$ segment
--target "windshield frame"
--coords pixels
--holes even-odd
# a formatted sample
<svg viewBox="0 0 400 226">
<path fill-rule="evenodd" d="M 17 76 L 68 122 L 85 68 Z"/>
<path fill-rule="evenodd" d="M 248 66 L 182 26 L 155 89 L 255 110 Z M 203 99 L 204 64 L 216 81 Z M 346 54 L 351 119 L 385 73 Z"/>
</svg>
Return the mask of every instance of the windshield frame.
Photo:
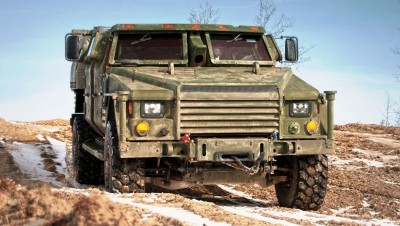
<svg viewBox="0 0 400 226">
<path fill-rule="evenodd" d="M 139 34 L 148 33 L 149 35 L 154 34 L 167 33 L 164 31 L 144 31 L 140 30 L 142 31 L 132 32 L 114 32 L 112 43 L 110 50 L 109 57 L 109 64 L 112 65 L 163 65 L 167 65 L 170 63 L 172 63 L 176 65 L 184 65 L 188 64 L 188 52 L 187 37 L 187 33 L 182 31 L 177 31 L 171 32 L 169 33 L 180 34 L 182 35 L 182 49 L 183 59 L 179 60 L 173 60 L 169 59 L 163 60 L 123 60 L 123 62 L 118 62 L 118 60 L 115 60 L 115 55 L 117 51 L 118 38 L 121 33 L 122 35 L 129 34 Z"/>
<path fill-rule="evenodd" d="M 208 48 L 208 52 L 210 57 L 210 60 L 213 65 L 253 65 L 255 61 L 256 62 L 257 62 L 261 65 L 272 66 L 276 63 L 275 62 L 271 53 L 269 50 L 268 46 L 266 44 L 267 42 L 264 35 L 260 34 L 261 39 L 267 51 L 267 52 L 271 59 L 270 61 L 256 60 L 217 60 L 215 59 L 211 40 L 211 35 L 221 34 L 222 35 L 226 34 L 233 35 L 240 35 L 238 34 L 245 35 L 249 35 L 253 36 L 256 34 L 252 33 L 246 33 L 240 32 L 228 33 L 206 32 L 205 35 Z"/>
</svg>

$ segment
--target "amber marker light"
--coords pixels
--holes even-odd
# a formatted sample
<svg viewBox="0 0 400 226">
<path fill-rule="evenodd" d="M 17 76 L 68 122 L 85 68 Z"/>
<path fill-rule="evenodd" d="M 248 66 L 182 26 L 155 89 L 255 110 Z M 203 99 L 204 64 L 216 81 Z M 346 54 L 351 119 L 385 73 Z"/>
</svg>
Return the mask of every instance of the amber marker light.
<svg viewBox="0 0 400 226">
<path fill-rule="evenodd" d="M 227 26 L 225 25 L 217 25 L 217 28 L 220 29 L 226 30 L 227 28 Z"/>
<path fill-rule="evenodd" d="M 201 25 L 199 24 L 192 24 L 191 28 L 192 26 L 192 29 L 201 29 Z"/>
<path fill-rule="evenodd" d="M 136 126 L 136 132 L 141 136 L 146 136 L 148 133 L 150 129 L 150 128 L 149 124 L 143 121 L 141 122 L 139 122 Z"/>
<path fill-rule="evenodd" d="M 260 30 L 259 27 L 253 26 L 249 28 L 251 29 L 249 30 L 255 31 L 259 31 Z"/>
<path fill-rule="evenodd" d="M 312 120 L 308 122 L 306 126 L 307 131 L 311 134 L 314 134 L 318 128 L 318 123 Z"/>
<path fill-rule="evenodd" d="M 129 29 L 131 29 L 135 27 L 133 24 L 124 24 L 124 28 Z"/>
<path fill-rule="evenodd" d="M 174 25 L 172 24 L 164 24 L 163 27 L 165 29 L 173 29 L 174 27 Z"/>
</svg>

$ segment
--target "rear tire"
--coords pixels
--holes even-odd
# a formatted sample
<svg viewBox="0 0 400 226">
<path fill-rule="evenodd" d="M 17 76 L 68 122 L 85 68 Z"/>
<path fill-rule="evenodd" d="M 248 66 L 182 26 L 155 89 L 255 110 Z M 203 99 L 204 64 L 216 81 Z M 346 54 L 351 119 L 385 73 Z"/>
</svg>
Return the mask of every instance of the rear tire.
<svg viewBox="0 0 400 226">
<path fill-rule="evenodd" d="M 134 159 L 124 159 L 120 158 L 119 150 L 118 137 L 116 127 L 114 121 L 109 121 L 107 124 L 105 137 L 104 152 L 104 175 L 105 187 L 107 191 L 112 192 L 118 192 L 122 193 L 133 192 L 145 192 L 144 179 L 144 160 Z"/>
<path fill-rule="evenodd" d="M 279 205 L 283 207 L 296 208 L 303 210 L 318 210 L 322 206 L 326 193 L 328 181 L 328 160 L 326 155 L 310 155 L 306 156 L 299 156 L 287 157 L 285 164 L 292 170 L 287 181 L 276 184 L 275 189 Z"/>
<path fill-rule="evenodd" d="M 102 183 L 102 162 L 98 159 L 86 151 L 82 148 L 82 144 L 90 139 L 94 139 L 97 135 L 86 121 L 83 115 L 79 115 L 74 118 L 73 124 L 72 135 L 72 150 L 73 166 L 73 170 L 75 174 L 75 180 L 80 183 L 83 184 L 98 185 Z"/>
</svg>

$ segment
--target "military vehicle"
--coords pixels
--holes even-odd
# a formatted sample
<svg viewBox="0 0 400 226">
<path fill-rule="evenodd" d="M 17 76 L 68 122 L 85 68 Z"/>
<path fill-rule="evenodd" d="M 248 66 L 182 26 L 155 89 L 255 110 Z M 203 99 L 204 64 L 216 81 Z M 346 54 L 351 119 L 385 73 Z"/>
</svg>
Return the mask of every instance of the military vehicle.
<svg viewBox="0 0 400 226">
<path fill-rule="evenodd" d="M 72 61 L 71 88 L 75 94 L 75 109 L 71 119 L 73 134 L 73 164 L 78 182 L 88 184 L 102 184 L 111 192 L 151 192 L 155 186 L 173 190 L 189 187 L 198 184 L 258 184 L 262 187 L 274 185 L 280 206 L 316 211 L 323 204 L 328 180 L 328 164 L 327 155 L 334 152 L 333 127 L 333 104 L 336 91 L 320 92 L 297 76 L 287 67 L 278 67 L 280 62 L 296 62 L 298 57 L 298 42 L 296 37 L 282 37 L 286 50 L 283 58 L 275 39 L 261 27 L 195 24 L 118 24 L 110 28 L 96 27 L 91 30 L 73 30 L 65 36 L 67 61 Z"/>
</svg>

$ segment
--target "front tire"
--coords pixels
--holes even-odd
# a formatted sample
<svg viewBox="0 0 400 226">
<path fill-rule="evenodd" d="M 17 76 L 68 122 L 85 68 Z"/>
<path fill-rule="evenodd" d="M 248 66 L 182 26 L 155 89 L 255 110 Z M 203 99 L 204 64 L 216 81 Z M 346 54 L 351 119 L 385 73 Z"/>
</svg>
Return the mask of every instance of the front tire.
<svg viewBox="0 0 400 226">
<path fill-rule="evenodd" d="M 124 193 L 131 192 L 144 192 L 144 174 L 143 170 L 144 166 L 144 161 L 136 159 L 123 159 L 119 157 L 119 147 L 118 136 L 115 124 L 112 120 L 107 123 L 105 138 L 104 151 L 104 177 L 105 187 L 107 191 L 112 192 Z"/>
<path fill-rule="evenodd" d="M 74 118 L 72 132 L 72 148 L 73 168 L 74 176 L 76 181 L 82 184 L 98 185 L 102 183 L 102 165 L 101 161 L 86 151 L 82 148 L 82 144 L 87 141 L 96 137 L 96 134 L 90 126 L 85 120 L 84 115 L 79 115 Z"/>
<path fill-rule="evenodd" d="M 283 207 L 296 208 L 304 210 L 317 210 L 321 208 L 325 197 L 328 181 L 328 160 L 326 155 L 310 155 L 306 156 L 298 156 L 288 157 L 279 160 L 285 161 L 285 165 L 290 168 L 291 173 L 288 176 L 288 180 L 284 182 L 281 182 L 275 185 L 275 189 L 279 205 Z"/>
</svg>

